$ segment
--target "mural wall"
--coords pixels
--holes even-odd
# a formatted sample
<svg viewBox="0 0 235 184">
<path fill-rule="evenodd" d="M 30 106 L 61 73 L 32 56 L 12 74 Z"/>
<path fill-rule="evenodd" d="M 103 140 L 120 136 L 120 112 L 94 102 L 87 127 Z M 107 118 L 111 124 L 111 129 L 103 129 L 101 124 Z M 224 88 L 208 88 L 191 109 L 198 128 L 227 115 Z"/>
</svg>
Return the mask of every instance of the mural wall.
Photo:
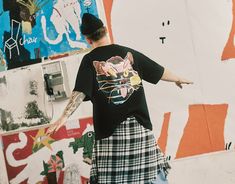
<svg viewBox="0 0 235 184">
<path fill-rule="evenodd" d="M 3 71 L 43 61 L 53 62 L 51 59 L 63 56 L 62 60 L 65 62 L 68 73 L 68 82 L 71 90 L 73 89 L 75 78 L 82 56 L 81 52 L 88 47 L 75 25 L 79 25 L 81 15 L 85 12 L 91 12 L 107 21 L 110 38 L 115 43 L 131 47 L 142 52 L 177 75 L 194 81 L 194 85 L 186 86 L 181 90 L 174 85 L 161 81 L 156 86 L 144 83 L 147 100 L 156 139 L 161 148 L 169 160 L 183 158 L 218 151 L 235 150 L 235 79 L 234 72 L 235 66 L 234 57 L 234 0 L 216 2 L 212 0 L 181 0 L 173 2 L 169 0 L 150 0 L 142 1 L 138 0 L 118 1 L 109 0 L 97 1 L 88 0 L 70 1 L 67 5 L 59 1 L 40 1 L 39 8 L 34 15 L 24 4 L 32 1 L 15 1 L 9 4 L 4 0 L 0 5 L 0 66 L 0 85 L 0 116 L 1 120 L 0 129 L 2 131 L 24 128 L 24 130 L 3 134 L 4 152 L 9 180 L 13 182 L 39 181 L 44 182 L 51 179 L 59 183 L 65 178 L 66 169 L 77 178 L 79 171 L 82 177 L 78 177 L 80 182 L 85 181 L 89 174 L 89 166 L 84 159 L 82 153 L 82 148 L 72 148 L 69 143 L 76 145 L 75 139 L 84 134 L 85 129 L 71 128 L 75 126 L 72 122 L 70 128 L 65 127 L 53 136 L 45 135 L 45 130 L 38 128 L 28 131 L 27 127 L 44 124 L 57 119 L 62 112 L 67 101 L 49 103 L 46 98 L 41 67 L 41 63 L 8 71 Z M 91 104 L 86 102 L 81 105 L 71 119 L 78 119 L 92 116 Z M 28 172 L 31 163 L 45 154 L 44 160 L 39 160 L 36 175 L 31 178 Z M 11 36 L 12 32 L 18 31 L 15 26 L 11 30 L 11 22 L 18 23 L 19 27 L 18 42 L 15 43 Z M 70 157 L 76 159 L 79 166 L 69 167 L 70 161 L 66 160 Z M 4 45 L 9 39 L 14 42 L 12 48 Z M 67 10 L 73 12 L 72 17 L 67 17 Z M 70 129 L 74 137 L 66 137 Z M 53 164 L 60 169 L 51 169 Z M 66 8 L 64 12 L 59 11 L 61 7 Z M 80 53 L 76 55 L 66 54 L 69 53 Z M 40 145 L 34 142 L 40 140 Z M 65 137 L 60 137 L 60 132 Z M 33 151 L 36 145 L 37 150 Z"/>
</svg>

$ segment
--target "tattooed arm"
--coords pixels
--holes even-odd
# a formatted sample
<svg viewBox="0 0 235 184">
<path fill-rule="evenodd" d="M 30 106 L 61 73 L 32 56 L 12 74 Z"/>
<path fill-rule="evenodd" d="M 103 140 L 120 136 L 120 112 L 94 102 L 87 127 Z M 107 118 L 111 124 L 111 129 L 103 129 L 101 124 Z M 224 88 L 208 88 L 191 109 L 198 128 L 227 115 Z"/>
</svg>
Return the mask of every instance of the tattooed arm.
<svg viewBox="0 0 235 184">
<path fill-rule="evenodd" d="M 85 94 L 81 92 L 75 91 L 73 91 L 70 97 L 69 103 L 67 105 L 62 115 L 62 116 L 68 118 L 71 114 L 72 116 L 72 114 L 83 101 L 84 97 L 85 99 Z"/>
<path fill-rule="evenodd" d="M 81 92 L 75 91 L 73 91 L 71 95 L 68 103 L 62 115 L 56 122 L 52 123 L 48 130 L 47 129 L 47 133 L 52 133 L 57 131 L 60 127 L 64 125 L 67 120 L 73 113 L 83 101 L 84 97 L 85 99 L 85 94 Z"/>
</svg>

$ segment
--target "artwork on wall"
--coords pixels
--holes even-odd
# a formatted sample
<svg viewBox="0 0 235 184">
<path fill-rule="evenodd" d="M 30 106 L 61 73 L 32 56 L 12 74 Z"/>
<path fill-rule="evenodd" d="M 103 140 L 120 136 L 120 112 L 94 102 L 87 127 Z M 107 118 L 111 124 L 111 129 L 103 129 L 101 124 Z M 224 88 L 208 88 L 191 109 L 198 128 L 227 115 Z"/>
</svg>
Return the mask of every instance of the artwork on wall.
<svg viewBox="0 0 235 184">
<path fill-rule="evenodd" d="M 91 117 L 87 118 L 68 121 L 58 132 L 50 135 L 46 133 L 46 128 L 39 128 L 32 130 L 2 135 L 3 148 L 9 182 L 13 184 L 40 183 L 71 184 L 83 184 L 87 183 L 89 177 L 90 163 L 93 146 L 94 136 L 93 125 L 93 121 Z"/>
<path fill-rule="evenodd" d="M 46 109 L 46 105 L 43 79 L 41 69 L 40 67 L 35 67 L 33 68 L 29 68 L 23 69 L 16 71 L 9 71 L 4 75 L 0 75 L 0 90 L 1 98 L 0 96 L 1 101 L 0 114 L 0 130 L 5 131 L 9 131 L 17 129 L 40 125 L 49 123 L 51 117 L 47 114 Z M 17 95 L 15 94 L 17 89 Z"/>
<path fill-rule="evenodd" d="M 89 47 L 84 38 L 80 33 L 81 16 L 86 12 L 91 13 L 98 17 L 100 16 L 98 10 L 100 4 L 99 0 L 67 0 L 69 1 L 57 0 L 53 1 L 47 0 L 0 0 L 0 56 L 0 71 L 8 70 L 14 68 L 41 62 L 42 58 L 46 58 L 60 54 L 77 51 L 80 51 Z"/>
</svg>

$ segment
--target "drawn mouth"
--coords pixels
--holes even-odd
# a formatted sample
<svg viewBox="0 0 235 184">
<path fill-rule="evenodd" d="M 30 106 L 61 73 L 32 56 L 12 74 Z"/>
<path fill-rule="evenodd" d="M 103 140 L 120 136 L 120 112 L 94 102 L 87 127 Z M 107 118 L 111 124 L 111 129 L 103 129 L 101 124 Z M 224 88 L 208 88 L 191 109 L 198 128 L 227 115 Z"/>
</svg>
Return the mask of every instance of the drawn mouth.
<svg viewBox="0 0 235 184">
<path fill-rule="evenodd" d="M 159 37 L 160 41 L 161 39 L 162 44 L 166 43 L 164 42 L 166 38 L 167 37 Z"/>
</svg>

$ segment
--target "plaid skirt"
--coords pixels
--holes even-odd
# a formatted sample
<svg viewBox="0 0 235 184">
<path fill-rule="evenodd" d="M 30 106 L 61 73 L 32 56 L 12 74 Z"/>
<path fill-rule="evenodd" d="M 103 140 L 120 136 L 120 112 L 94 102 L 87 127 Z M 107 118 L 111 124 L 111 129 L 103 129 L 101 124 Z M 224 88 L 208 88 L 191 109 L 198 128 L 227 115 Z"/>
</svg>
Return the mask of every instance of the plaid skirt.
<svg viewBox="0 0 235 184">
<path fill-rule="evenodd" d="M 138 122 L 134 117 L 130 117 L 119 125 L 118 126 L 110 137 L 95 141 L 92 157 L 92 166 L 90 176 L 90 184 L 112 184 L 116 183 L 125 184 L 139 184 L 150 183 L 156 179 L 157 175 L 156 173 L 164 171 L 165 175 L 168 173 L 169 165 L 165 159 L 163 154 L 160 149 L 156 144 L 154 136 L 151 130 L 146 129 L 141 125 Z"/>
</svg>

